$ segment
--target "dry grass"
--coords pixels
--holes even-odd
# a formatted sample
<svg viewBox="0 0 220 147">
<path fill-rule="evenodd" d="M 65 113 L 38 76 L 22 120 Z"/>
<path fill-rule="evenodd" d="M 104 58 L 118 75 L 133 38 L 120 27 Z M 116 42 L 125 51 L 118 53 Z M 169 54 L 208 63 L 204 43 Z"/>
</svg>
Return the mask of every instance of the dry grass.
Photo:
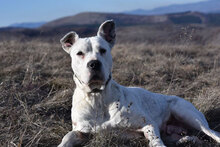
<svg viewBox="0 0 220 147">
<path fill-rule="evenodd" d="M 55 146 L 60 142 L 62 138 L 71 128 L 70 112 L 71 104 L 71 97 L 75 86 L 72 77 L 72 72 L 70 66 L 70 59 L 57 42 L 47 42 L 36 40 L 27 41 L 22 42 L 14 40 L 0 42 L 0 111 L 1 109 L 0 118 L 0 146 Z M 114 48 L 112 52 L 114 60 L 113 77 L 118 83 L 128 86 L 136 86 L 143 87 L 151 91 L 181 96 L 195 104 L 198 109 L 204 112 L 212 128 L 220 132 L 220 81 L 220 46 L 214 42 L 204 44 L 199 42 L 190 42 L 190 35 L 185 37 L 183 42 L 172 43 L 168 40 L 157 44 L 141 41 L 132 41 L 133 39 L 125 41 L 120 40 Z M 124 142 L 117 137 L 121 136 L 110 131 L 110 133 L 102 132 L 92 139 L 87 146 L 146 146 L 146 142 L 140 139 L 134 141 Z M 206 146 L 217 146 L 211 139 L 200 133 L 196 132 L 197 135 L 204 140 L 212 141 Z M 126 36 L 126 31 L 123 35 L 119 30 L 119 36 Z"/>
</svg>

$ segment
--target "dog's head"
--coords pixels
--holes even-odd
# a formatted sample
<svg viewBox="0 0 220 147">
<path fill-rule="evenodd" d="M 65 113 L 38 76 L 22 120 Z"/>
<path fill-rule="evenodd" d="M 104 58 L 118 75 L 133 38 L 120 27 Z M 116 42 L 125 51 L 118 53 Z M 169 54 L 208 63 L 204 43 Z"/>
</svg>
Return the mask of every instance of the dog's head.
<svg viewBox="0 0 220 147">
<path fill-rule="evenodd" d="M 111 50 L 115 42 L 116 35 L 115 32 L 115 24 L 113 20 L 108 20 L 101 24 L 97 33 L 97 36 L 85 38 L 81 38 L 74 32 L 70 32 L 61 39 L 61 43 L 64 50 L 70 55 L 72 60 L 71 62 L 71 66 L 75 75 L 74 78 L 76 85 L 80 87 L 87 92 L 98 91 L 104 89 L 106 84 L 111 76 L 112 65 L 112 61 Z"/>
</svg>

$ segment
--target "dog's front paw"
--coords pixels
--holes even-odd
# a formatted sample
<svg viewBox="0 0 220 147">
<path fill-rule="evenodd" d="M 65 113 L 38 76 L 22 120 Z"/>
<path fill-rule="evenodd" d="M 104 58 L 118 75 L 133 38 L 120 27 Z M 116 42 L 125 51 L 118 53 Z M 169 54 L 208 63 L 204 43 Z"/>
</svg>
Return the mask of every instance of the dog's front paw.
<svg viewBox="0 0 220 147">
<path fill-rule="evenodd" d="M 73 147 L 81 144 L 83 141 L 79 136 L 80 136 L 79 133 L 81 132 L 79 132 L 72 131 L 68 133 L 63 137 L 62 142 L 57 146 L 60 147 Z"/>
<path fill-rule="evenodd" d="M 150 142 L 150 147 L 166 147 L 162 141 L 162 140 L 158 138 L 159 139 L 155 139 Z"/>
</svg>

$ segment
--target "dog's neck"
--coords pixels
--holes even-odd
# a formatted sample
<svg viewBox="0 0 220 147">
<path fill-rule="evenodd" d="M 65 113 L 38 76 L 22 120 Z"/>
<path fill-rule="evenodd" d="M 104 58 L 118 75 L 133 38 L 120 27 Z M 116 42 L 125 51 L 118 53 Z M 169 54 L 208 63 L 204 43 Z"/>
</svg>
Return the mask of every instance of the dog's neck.
<svg viewBox="0 0 220 147">
<path fill-rule="evenodd" d="M 93 107 L 95 107 L 97 105 L 102 106 L 102 108 L 104 108 L 114 100 L 113 96 L 114 90 L 113 90 L 115 86 L 112 86 L 116 84 L 115 83 L 110 76 L 109 78 L 106 82 L 104 89 L 98 92 L 87 92 L 87 86 L 86 88 L 82 82 L 81 84 L 78 78 L 74 76 L 74 80 L 76 84 L 76 88 L 74 92 L 77 96 L 77 100 L 75 99 L 72 100 L 75 101 L 81 101 L 86 100 L 89 105 Z"/>
<path fill-rule="evenodd" d="M 108 79 L 103 86 L 99 89 L 95 88 L 96 89 L 91 89 L 87 86 L 89 85 L 87 85 L 77 77 L 78 76 L 74 74 L 73 77 L 74 80 L 76 84 L 76 88 L 78 88 L 82 90 L 83 92 L 88 94 L 88 95 L 92 94 L 91 95 L 103 94 L 107 92 L 106 91 L 107 87 L 110 87 L 107 85 L 110 85 L 112 78 L 111 74 L 110 74 Z"/>
</svg>

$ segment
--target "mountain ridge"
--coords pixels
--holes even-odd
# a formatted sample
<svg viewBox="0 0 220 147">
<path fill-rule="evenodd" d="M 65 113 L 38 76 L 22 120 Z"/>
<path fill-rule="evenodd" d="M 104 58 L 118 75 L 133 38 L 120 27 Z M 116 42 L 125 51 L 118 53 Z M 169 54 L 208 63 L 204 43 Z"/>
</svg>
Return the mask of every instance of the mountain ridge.
<svg viewBox="0 0 220 147">
<path fill-rule="evenodd" d="M 209 1 L 204 1 L 192 3 L 184 4 L 175 4 L 167 6 L 159 7 L 149 10 L 142 9 L 138 9 L 129 11 L 121 12 L 125 14 L 143 15 L 159 15 L 163 14 L 176 13 L 188 11 L 195 11 L 203 13 L 220 13 L 220 1 L 218 0 L 207 0 Z"/>
</svg>

